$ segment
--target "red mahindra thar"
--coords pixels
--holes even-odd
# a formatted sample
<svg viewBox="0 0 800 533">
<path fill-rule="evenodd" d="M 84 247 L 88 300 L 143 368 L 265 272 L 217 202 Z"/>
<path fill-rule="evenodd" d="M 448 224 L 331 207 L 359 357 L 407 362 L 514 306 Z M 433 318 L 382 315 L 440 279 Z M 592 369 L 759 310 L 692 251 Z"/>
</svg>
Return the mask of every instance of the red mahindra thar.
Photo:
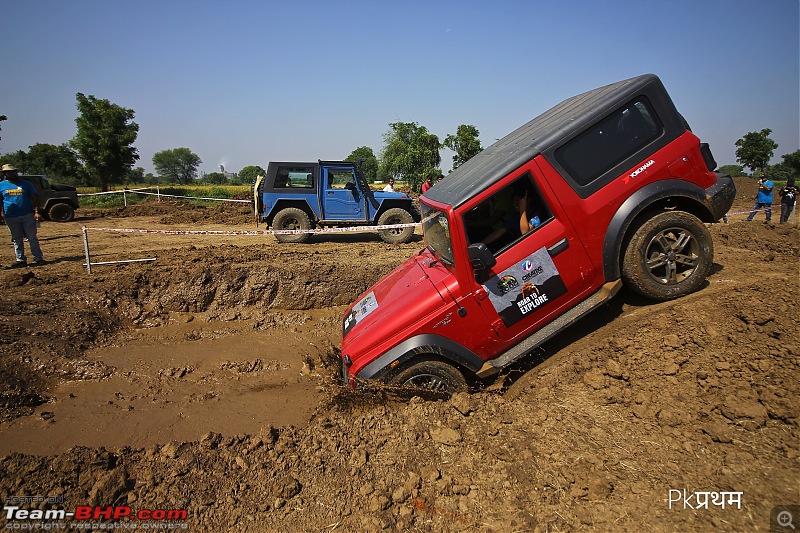
<svg viewBox="0 0 800 533">
<path fill-rule="evenodd" d="M 716 164 L 707 145 L 693 134 L 656 75 L 644 75 L 602 87 L 565 100 L 482 151 L 420 197 L 425 247 L 375 284 L 345 313 L 343 322 L 342 375 L 353 388 L 362 379 L 450 392 L 465 390 L 471 380 L 492 375 L 614 296 L 624 283 L 642 295 L 658 300 L 677 298 L 701 287 L 713 260 L 713 242 L 704 223 L 717 222 L 732 204 L 736 190 L 730 176 L 714 172 Z"/>
</svg>

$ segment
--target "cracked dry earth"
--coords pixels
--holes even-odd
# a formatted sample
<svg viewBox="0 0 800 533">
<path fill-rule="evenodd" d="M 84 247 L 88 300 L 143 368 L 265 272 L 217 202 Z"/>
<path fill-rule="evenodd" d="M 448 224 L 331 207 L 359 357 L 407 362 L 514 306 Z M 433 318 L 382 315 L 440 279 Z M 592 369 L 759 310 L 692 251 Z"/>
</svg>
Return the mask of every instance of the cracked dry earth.
<svg viewBox="0 0 800 533">
<path fill-rule="evenodd" d="M 86 273 L 80 226 L 161 229 L 252 229 L 245 207 L 192 208 L 189 218 L 181 218 L 181 204 L 164 202 L 113 210 L 83 210 L 75 223 L 42 225 L 40 237 L 50 264 L 33 269 L 0 271 L 3 297 L 0 301 L 0 494 L 4 496 L 64 497 L 61 503 L 33 503 L 28 508 L 74 508 L 81 505 L 128 506 L 134 509 L 186 509 L 188 517 L 181 525 L 195 531 L 768 531 L 773 506 L 800 503 L 798 276 L 798 226 L 743 222 L 743 217 L 710 227 L 715 243 L 715 266 L 702 290 L 673 302 L 651 303 L 625 291 L 603 309 L 587 317 L 481 389 L 445 400 L 424 399 L 386 390 L 352 394 L 335 383 L 343 309 L 377 279 L 423 246 L 420 238 L 405 246 L 388 246 L 369 233 L 316 237 L 307 245 L 282 245 L 265 236 L 178 236 L 88 232 L 93 261 L 157 257 L 153 262 L 100 266 Z M 742 491 L 741 505 L 692 510 L 671 499 L 671 491 Z"/>
</svg>

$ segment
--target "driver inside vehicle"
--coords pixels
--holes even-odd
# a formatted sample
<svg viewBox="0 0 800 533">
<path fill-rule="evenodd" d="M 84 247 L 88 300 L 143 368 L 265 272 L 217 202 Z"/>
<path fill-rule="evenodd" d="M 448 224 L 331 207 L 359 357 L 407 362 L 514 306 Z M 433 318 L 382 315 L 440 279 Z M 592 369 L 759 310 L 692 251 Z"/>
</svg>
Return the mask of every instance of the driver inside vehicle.
<svg viewBox="0 0 800 533">
<path fill-rule="evenodd" d="M 503 215 L 501 225 L 479 241 L 487 245 L 494 252 L 523 236 L 540 225 L 546 219 L 545 213 L 537 199 L 535 193 L 524 183 L 519 181 L 514 184 L 510 207 Z"/>
</svg>

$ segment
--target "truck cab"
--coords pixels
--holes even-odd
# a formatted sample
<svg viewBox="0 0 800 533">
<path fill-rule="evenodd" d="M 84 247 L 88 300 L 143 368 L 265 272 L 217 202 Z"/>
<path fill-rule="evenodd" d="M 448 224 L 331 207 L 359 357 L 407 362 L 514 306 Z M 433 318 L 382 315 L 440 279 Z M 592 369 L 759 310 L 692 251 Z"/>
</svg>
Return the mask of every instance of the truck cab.
<svg viewBox="0 0 800 533">
<path fill-rule="evenodd" d="M 315 228 L 380 225 L 393 227 L 378 230 L 382 240 L 391 243 L 409 242 L 414 232 L 414 224 L 419 221 L 419 215 L 408 194 L 394 192 L 372 191 L 361 172 L 360 165 L 345 161 L 319 161 L 315 163 L 291 162 L 270 162 L 265 176 L 256 178 L 253 188 L 253 199 L 257 218 L 277 230 L 276 237 L 280 242 L 305 242 Z"/>
<path fill-rule="evenodd" d="M 365 379 L 450 392 L 466 389 L 469 383 L 493 375 L 612 298 L 624 284 L 655 301 L 676 298 L 701 288 L 713 260 L 713 243 L 705 223 L 718 221 L 734 201 L 735 189 L 730 176 L 714 172 L 715 164 L 709 148 L 692 133 L 656 75 L 644 75 L 587 92 L 565 101 L 507 135 L 451 173 L 448 178 L 420 198 L 425 247 L 368 290 L 343 316 L 342 376 L 353 388 Z"/>
</svg>

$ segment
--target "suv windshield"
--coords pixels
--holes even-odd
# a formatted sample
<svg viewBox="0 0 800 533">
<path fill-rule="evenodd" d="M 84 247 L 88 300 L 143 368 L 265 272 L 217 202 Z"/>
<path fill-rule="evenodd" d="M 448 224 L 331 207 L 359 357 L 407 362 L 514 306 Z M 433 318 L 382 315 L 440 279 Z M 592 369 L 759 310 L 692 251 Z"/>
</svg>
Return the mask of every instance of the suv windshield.
<svg viewBox="0 0 800 533">
<path fill-rule="evenodd" d="M 422 224 L 423 234 L 427 248 L 439 258 L 442 262 L 453 265 L 454 263 L 452 242 L 449 228 L 449 222 L 446 213 L 421 203 L 422 213 L 423 217 Z"/>
</svg>

